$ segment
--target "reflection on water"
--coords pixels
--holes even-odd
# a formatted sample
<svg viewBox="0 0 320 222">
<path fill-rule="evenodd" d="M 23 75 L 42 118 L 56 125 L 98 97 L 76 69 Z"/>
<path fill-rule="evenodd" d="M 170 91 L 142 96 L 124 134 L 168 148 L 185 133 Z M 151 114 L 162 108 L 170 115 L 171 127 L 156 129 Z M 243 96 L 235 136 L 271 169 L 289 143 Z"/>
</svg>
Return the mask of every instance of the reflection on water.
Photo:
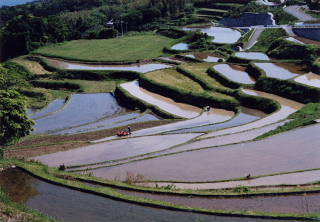
<svg viewBox="0 0 320 222">
<path fill-rule="evenodd" d="M 212 67 L 221 74 L 225 76 L 229 79 L 236 82 L 243 84 L 254 84 L 255 82 L 249 75 L 247 72 L 241 71 L 234 68 L 238 68 L 239 67 L 231 66 L 228 64 L 219 64 Z"/>
<path fill-rule="evenodd" d="M 189 47 L 187 43 L 180 43 L 173 45 L 171 48 L 171 49 L 176 50 L 188 50 L 189 48 Z"/>
<path fill-rule="evenodd" d="M 253 63 L 257 66 L 266 72 L 266 76 L 268 77 L 280 79 L 284 80 L 296 77 L 297 76 L 302 73 L 298 70 L 294 71 L 290 71 L 293 69 L 293 67 L 291 67 L 291 70 L 289 70 L 289 64 L 283 64 L 284 67 L 282 67 L 280 63 Z M 293 66 L 295 65 L 291 65 Z"/>
<path fill-rule="evenodd" d="M 50 113 L 55 112 L 62 108 L 65 104 L 65 100 L 63 99 L 57 99 L 55 100 L 49 104 L 44 108 L 40 110 L 37 110 L 32 112 L 28 112 L 29 117 L 33 119 L 37 119 L 42 117 Z"/>
<path fill-rule="evenodd" d="M 234 17 L 236 18 L 230 17 L 224 18 L 219 21 L 219 23 L 225 26 L 234 27 L 247 27 L 261 25 L 275 25 L 275 22 L 273 18 L 272 14 L 266 13 L 245 13 L 239 17 Z"/>
<path fill-rule="evenodd" d="M 153 222 L 170 222 L 174 221 L 185 222 L 258 222 L 266 222 L 266 220 L 258 219 L 230 217 L 222 217 L 183 212 L 177 212 L 140 206 L 110 199 L 90 194 L 88 194 L 43 182 L 28 175 L 18 170 L 10 170 L 0 174 L 0 184 L 12 199 L 23 197 L 21 202 L 33 209 L 38 210 L 43 213 L 56 218 L 60 221 L 71 222 L 104 222 L 108 221 L 117 222 L 140 222 L 144 221 Z M 14 185 L 14 189 L 10 188 Z"/>
<path fill-rule="evenodd" d="M 198 127 L 191 128 L 178 130 L 169 132 L 173 134 L 178 133 L 185 133 L 200 132 L 204 132 L 218 130 L 237 126 L 251 122 L 252 122 L 261 118 L 267 115 L 257 110 L 250 109 L 243 107 L 242 107 L 240 113 L 236 116 L 230 120 L 222 123 L 219 123 L 210 125 L 206 125 Z"/>
<path fill-rule="evenodd" d="M 192 54 L 184 55 L 187 57 L 193 58 L 207 62 L 219 62 L 217 61 L 222 60 L 222 58 L 213 54 L 209 52 L 196 52 Z"/>
<path fill-rule="evenodd" d="M 241 58 L 252 60 L 270 60 L 268 56 L 266 54 L 259 52 L 238 52 L 234 54 L 236 55 L 234 56 Z"/>
<path fill-rule="evenodd" d="M 296 78 L 295 77 L 295 81 L 303 84 L 315 87 L 320 88 L 320 76 L 316 74 L 310 73 L 309 74 L 303 75 Z"/>
<path fill-rule="evenodd" d="M 95 65 L 76 63 L 72 62 L 68 62 L 60 60 L 46 58 L 46 59 L 51 65 L 60 67 L 60 68 L 72 70 L 106 70 L 127 71 L 132 71 L 144 73 L 161 69 L 169 68 L 173 66 L 171 66 L 166 64 L 156 63 L 136 64 L 130 65 Z"/>
<path fill-rule="evenodd" d="M 184 27 L 183 29 L 187 31 L 200 31 L 207 34 L 207 35 L 212 37 L 215 38 L 211 41 L 214 43 L 223 44 L 231 44 L 235 43 L 240 39 L 241 35 L 242 34 L 238 31 L 233 29 L 227 28 L 218 27 L 208 26 L 210 27 L 200 28 L 190 28 Z"/>
<path fill-rule="evenodd" d="M 64 129 L 65 128 L 73 127 L 88 123 L 93 122 L 106 117 L 111 116 L 122 111 L 122 107 L 120 107 L 115 99 L 112 94 L 108 93 L 99 93 L 95 94 L 76 94 L 72 96 L 70 101 L 68 105 L 62 110 L 49 116 L 36 120 L 35 130 L 33 133 L 37 134 L 50 132 Z"/>
</svg>

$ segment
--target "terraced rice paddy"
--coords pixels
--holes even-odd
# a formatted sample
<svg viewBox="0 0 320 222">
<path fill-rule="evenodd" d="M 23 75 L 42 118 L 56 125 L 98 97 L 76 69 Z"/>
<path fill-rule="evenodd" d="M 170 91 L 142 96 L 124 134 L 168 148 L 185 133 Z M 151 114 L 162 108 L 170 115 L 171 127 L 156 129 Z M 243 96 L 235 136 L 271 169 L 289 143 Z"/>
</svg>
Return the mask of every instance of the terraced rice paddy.
<svg viewBox="0 0 320 222">
<path fill-rule="evenodd" d="M 111 116 L 120 112 L 124 109 L 118 105 L 118 104 L 114 97 L 109 93 L 102 93 L 98 94 L 76 94 L 71 97 L 70 101 L 64 109 L 51 115 L 45 117 L 37 120 L 33 134 L 51 133 L 68 128 L 75 127 L 83 124 L 87 124 L 109 116 Z"/>
<path fill-rule="evenodd" d="M 221 60 L 222 60 L 224 59 L 220 57 L 213 54 L 206 52 L 208 53 L 204 52 L 196 52 L 192 54 L 188 54 L 184 56 L 200 60 L 206 62 L 217 62 Z"/>
<path fill-rule="evenodd" d="M 307 73 L 309 74 L 302 75 L 294 79 L 295 81 L 306 85 L 315 87 L 320 88 L 320 76 L 316 74 L 311 73 Z"/>
<path fill-rule="evenodd" d="M 186 43 L 178 43 L 174 45 L 171 47 L 171 49 L 176 50 L 183 50 L 181 51 L 185 50 L 188 50 L 189 49 L 189 45 Z"/>
<path fill-rule="evenodd" d="M 132 138 L 117 140 L 105 143 L 96 144 L 90 146 L 52 154 L 42 156 L 35 158 L 37 160 L 50 166 L 58 166 L 62 164 L 71 165 L 91 164 L 93 163 L 114 160 L 126 158 L 133 156 L 141 155 L 146 153 L 150 153 L 167 149 L 178 144 L 184 143 L 200 135 L 201 134 L 182 134 L 177 137 L 174 135 L 166 135 Z"/>
<path fill-rule="evenodd" d="M 243 84 L 254 84 L 255 82 L 249 75 L 247 72 L 243 71 L 241 71 L 242 69 L 237 66 L 233 65 L 223 64 L 220 64 L 213 66 L 213 69 L 229 79 L 235 82 Z"/>
<path fill-rule="evenodd" d="M 241 132 L 252 129 L 261 127 L 270 124 L 275 123 L 286 118 L 291 114 L 303 107 L 303 104 L 295 102 L 291 100 L 285 99 L 281 97 L 266 93 L 252 90 L 243 90 L 243 92 L 248 93 L 246 94 L 257 96 L 261 96 L 267 98 L 272 99 L 278 102 L 281 106 L 280 110 L 279 110 L 268 116 L 259 120 L 243 125 L 236 127 L 235 127 L 228 129 L 220 130 L 204 135 L 203 138 L 205 138 L 229 134 Z"/>
<path fill-rule="evenodd" d="M 127 71 L 133 71 L 142 73 L 146 73 L 152 71 L 161 69 L 170 68 L 171 66 L 166 64 L 156 63 L 137 64 L 129 65 L 93 65 L 77 63 L 72 62 L 68 62 L 60 60 L 50 59 L 45 59 L 47 60 L 53 65 L 57 66 L 64 69 L 73 70 L 106 70 Z"/>
<path fill-rule="evenodd" d="M 222 129 L 229 128 L 246 124 L 253 121 L 257 120 L 266 116 L 267 115 L 257 110 L 247 109 L 249 108 L 242 107 L 240 112 L 236 116 L 229 120 L 221 123 L 210 124 L 206 125 L 189 128 L 186 128 L 168 132 L 169 133 L 174 133 L 172 134 L 181 133 L 204 132 L 220 130 Z"/>
<path fill-rule="evenodd" d="M 136 123 L 146 122 L 151 121 L 156 121 L 160 119 L 151 114 L 129 113 L 128 113 L 114 117 L 104 119 L 97 122 L 92 123 L 78 127 L 73 128 L 62 131 L 57 132 L 56 134 L 61 134 L 59 135 L 68 134 L 85 133 L 100 130 L 110 129 L 113 128 L 125 126 Z"/>
<path fill-rule="evenodd" d="M 234 56 L 241 58 L 251 60 L 270 60 L 268 56 L 266 54 L 259 52 L 238 52 L 234 54 L 236 55 Z"/>
<path fill-rule="evenodd" d="M 20 171 L 11 171 L 0 175 L 0 177 L 9 180 L 0 180 L 1 186 L 6 189 L 10 198 L 26 205 L 30 208 L 36 209 L 43 213 L 62 221 L 75 222 L 85 222 L 89 221 L 102 222 L 107 218 L 114 222 L 120 222 L 127 221 L 128 217 L 133 222 L 149 221 L 160 222 L 166 221 L 169 218 L 175 221 L 188 222 L 193 222 L 199 220 L 205 222 L 258 222 L 264 220 L 253 218 L 254 219 L 246 218 L 224 217 L 191 213 L 187 212 L 179 212 L 167 210 L 151 208 L 114 200 L 65 188 L 60 186 L 53 185 L 32 177 L 27 174 Z"/>
<path fill-rule="evenodd" d="M 320 174 L 320 170 L 313 170 L 309 171 L 299 172 L 262 177 L 252 179 L 244 180 L 239 180 L 223 182 L 199 183 L 167 183 L 163 182 L 149 183 L 136 183 L 139 185 L 150 187 L 154 187 L 158 186 L 163 187 L 173 185 L 177 188 L 180 189 L 203 190 L 213 189 L 217 189 L 236 188 L 242 186 L 249 187 L 270 186 L 291 185 L 295 185 L 300 184 L 300 185 L 313 183 L 318 182 Z"/>
<path fill-rule="evenodd" d="M 299 75 L 305 73 L 301 70 L 302 68 L 298 66 L 293 64 L 283 63 L 254 63 L 255 65 L 264 71 L 265 71 L 267 77 L 275 78 L 284 80 L 293 78 L 299 76 Z"/>
<path fill-rule="evenodd" d="M 139 86 L 139 82 L 135 81 L 133 82 L 121 84 L 121 87 L 124 89 L 133 96 L 134 96 L 148 103 L 158 107 L 162 110 L 165 110 L 170 113 L 177 116 L 185 118 L 193 118 L 201 114 L 201 109 L 197 107 L 185 104 L 179 103 L 176 102 L 169 98 L 151 92 L 140 87 Z"/>
<path fill-rule="evenodd" d="M 304 45 L 305 43 L 301 41 L 298 40 L 298 39 L 291 37 L 287 37 L 286 40 L 297 43 L 302 44 Z"/>
<path fill-rule="evenodd" d="M 213 37 L 212 43 L 222 44 L 231 44 L 235 43 L 240 39 L 241 35 L 242 34 L 238 31 L 233 29 L 227 28 L 217 27 L 213 27 L 209 26 L 211 27 L 201 28 L 190 28 L 184 27 L 183 29 L 187 31 L 200 31 L 207 34 L 209 36 Z"/>
<path fill-rule="evenodd" d="M 215 148 L 183 153 L 135 162 L 130 163 L 123 165 L 98 169 L 91 171 L 97 176 L 110 179 L 117 178 L 124 181 L 127 172 L 143 175 L 145 179 L 150 180 L 173 181 L 187 181 L 191 182 L 202 181 L 209 181 L 243 177 L 250 173 L 252 176 L 265 175 L 282 172 L 289 172 L 297 170 L 317 168 L 320 158 L 317 142 L 319 134 L 312 133 L 320 129 L 319 124 L 281 134 L 264 140 Z"/>
<path fill-rule="evenodd" d="M 29 112 L 29 117 L 33 119 L 37 119 L 42 118 L 53 113 L 58 111 L 63 108 L 66 104 L 65 100 L 63 99 L 57 99 L 55 100 L 49 104 L 48 105 L 48 106 L 40 110 Z"/>
</svg>

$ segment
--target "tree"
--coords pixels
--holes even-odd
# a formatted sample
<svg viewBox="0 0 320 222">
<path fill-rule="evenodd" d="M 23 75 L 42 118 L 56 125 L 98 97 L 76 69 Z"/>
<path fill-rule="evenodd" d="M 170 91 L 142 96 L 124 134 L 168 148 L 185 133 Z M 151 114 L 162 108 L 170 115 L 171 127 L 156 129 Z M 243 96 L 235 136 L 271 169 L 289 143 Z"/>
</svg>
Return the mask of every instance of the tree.
<svg viewBox="0 0 320 222">
<path fill-rule="evenodd" d="M 306 0 L 306 2 L 308 6 L 311 10 L 320 10 L 320 0 Z"/>
<path fill-rule="evenodd" d="M 29 135 L 32 130 L 32 127 L 35 123 L 27 117 L 26 113 L 25 106 L 25 101 L 24 97 L 20 95 L 17 91 L 13 90 L 3 91 L 5 90 L 0 90 L 0 145 L 8 145 L 18 141 L 22 137 Z"/>
</svg>

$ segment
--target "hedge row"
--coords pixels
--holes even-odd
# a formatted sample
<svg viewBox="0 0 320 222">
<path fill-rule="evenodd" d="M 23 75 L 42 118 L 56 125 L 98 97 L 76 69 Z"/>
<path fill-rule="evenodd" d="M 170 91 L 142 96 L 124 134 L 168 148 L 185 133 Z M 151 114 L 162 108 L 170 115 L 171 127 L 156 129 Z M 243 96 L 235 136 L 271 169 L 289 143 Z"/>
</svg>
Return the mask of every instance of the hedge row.
<svg viewBox="0 0 320 222">
<path fill-rule="evenodd" d="M 247 59 L 238 57 L 234 54 L 236 53 L 232 54 L 228 59 L 227 62 L 232 63 L 236 63 L 245 64 L 251 62 L 252 60 Z"/>
<path fill-rule="evenodd" d="M 269 48 L 267 54 L 271 56 L 272 57 L 279 59 L 302 59 L 307 62 L 313 61 L 318 57 L 320 56 L 320 47 L 315 45 L 305 45 L 297 43 L 283 39 L 281 39 L 273 42 Z"/>
<path fill-rule="evenodd" d="M 16 62 L 12 61 L 8 61 L 4 63 L 3 67 L 9 70 L 11 71 L 9 72 L 14 72 L 14 74 L 18 74 L 21 78 L 27 80 L 31 80 L 36 78 L 36 75 L 31 72 L 24 66 Z"/>
<path fill-rule="evenodd" d="M 111 80 L 118 79 L 133 80 L 139 78 L 140 74 L 139 72 L 129 71 L 122 71 L 102 70 L 62 70 L 58 71 L 57 76 L 59 78 L 75 79 L 90 80 Z"/>
<path fill-rule="evenodd" d="M 171 38 L 178 39 L 183 37 L 187 35 L 188 33 L 186 31 L 179 29 L 174 28 L 170 28 L 164 29 L 166 28 L 162 28 L 158 30 L 157 33 L 158 34 Z"/>
<path fill-rule="evenodd" d="M 320 89 L 315 87 L 308 86 L 295 82 L 288 80 L 282 80 L 273 78 L 265 77 L 260 77 L 256 83 L 255 88 L 259 90 L 267 92 L 281 96 L 290 99 L 303 103 L 318 102 L 320 102 Z"/>
<path fill-rule="evenodd" d="M 117 87 L 114 93 L 117 100 L 119 104 L 130 109 L 133 109 L 138 108 L 143 111 L 147 110 L 148 109 L 152 110 L 154 113 L 163 118 L 168 119 L 173 119 L 171 118 L 177 119 L 181 119 L 181 118 L 174 115 L 158 108 L 159 107 L 150 104 L 139 99 L 132 95 L 120 86 L 117 86 Z"/>
<path fill-rule="evenodd" d="M 315 73 L 320 74 L 320 58 L 317 58 L 319 59 L 315 61 L 312 65 L 312 66 L 311 70 Z"/>
<path fill-rule="evenodd" d="M 74 90 L 79 92 L 83 91 L 82 87 L 79 84 L 62 81 L 41 81 L 33 80 L 35 81 L 31 81 L 31 84 L 35 86 L 35 87 L 39 87 L 43 88 L 59 90 L 59 89 L 63 89 Z"/>
<path fill-rule="evenodd" d="M 235 99 L 224 99 L 218 98 L 214 96 L 209 92 L 198 93 L 174 87 L 161 83 L 155 81 L 145 76 L 140 76 L 140 85 L 148 90 L 161 95 L 174 99 L 175 101 L 189 104 L 200 107 L 210 106 L 214 107 L 219 108 L 235 111 L 237 110 L 237 106 L 239 106 L 239 102 Z"/>
<path fill-rule="evenodd" d="M 261 77 L 266 77 L 266 72 L 262 69 L 257 66 L 252 62 L 250 62 L 246 69 L 246 72 L 255 79 L 257 80 L 258 79 Z"/>
<path fill-rule="evenodd" d="M 38 92 L 24 89 L 18 89 L 18 92 L 28 97 L 37 98 L 41 100 L 46 100 L 47 98 L 46 94 L 42 92 Z"/>
<path fill-rule="evenodd" d="M 266 98 L 258 96 L 249 95 L 244 93 L 239 90 L 238 90 L 234 93 L 234 97 L 239 100 L 241 105 L 248 108 L 257 109 L 264 112 L 269 114 L 278 110 L 279 108 L 280 110 L 280 104 L 277 102 L 271 99 Z"/>
<path fill-rule="evenodd" d="M 49 64 L 44 58 L 32 56 L 30 56 L 26 58 L 31 61 L 35 61 L 39 63 L 44 69 L 51 72 L 55 72 L 61 70 Z"/>
<path fill-rule="evenodd" d="M 216 79 L 218 81 L 223 85 L 230 88 L 235 89 L 236 89 L 240 88 L 243 84 L 238 83 L 226 77 L 222 74 L 211 67 L 212 68 L 209 68 L 207 72 L 211 77 Z"/>
<path fill-rule="evenodd" d="M 275 101 L 267 98 L 257 96 L 249 95 L 244 93 L 239 90 L 228 89 L 224 89 L 210 85 L 208 82 L 200 77 L 180 67 L 177 67 L 177 71 L 197 82 L 205 89 L 211 90 L 235 97 L 240 103 L 241 105 L 250 108 L 257 109 L 266 113 L 271 113 L 279 109 L 280 105 Z"/>
</svg>

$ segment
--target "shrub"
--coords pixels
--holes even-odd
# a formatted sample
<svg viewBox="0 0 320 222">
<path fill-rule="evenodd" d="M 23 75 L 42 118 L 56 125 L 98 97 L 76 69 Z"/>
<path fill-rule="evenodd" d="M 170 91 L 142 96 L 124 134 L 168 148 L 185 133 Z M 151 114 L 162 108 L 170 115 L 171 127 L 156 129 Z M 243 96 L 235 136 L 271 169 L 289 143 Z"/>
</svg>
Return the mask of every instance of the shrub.
<svg viewBox="0 0 320 222">
<path fill-rule="evenodd" d="M 290 99 L 303 103 L 316 102 L 320 102 L 320 89 L 315 87 L 308 86 L 295 82 L 288 80 L 282 80 L 273 78 L 265 77 L 260 77 L 256 83 L 255 88 L 259 90 L 267 92 L 281 96 Z"/>
<path fill-rule="evenodd" d="M 156 32 L 159 34 L 170 38 L 178 39 L 183 37 L 187 35 L 187 32 L 179 29 L 171 28 L 167 28 L 169 29 L 160 29 Z"/>
<path fill-rule="evenodd" d="M 65 79 L 63 78 L 72 79 L 95 80 L 109 80 L 118 79 L 133 80 L 139 78 L 140 74 L 140 73 L 132 71 L 114 71 L 110 70 L 104 71 L 95 70 L 97 71 L 91 70 L 60 70 L 57 74 L 57 78 Z"/>
<path fill-rule="evenodd" d="M 79 91 L 83 91 L 81 86 L 79 84 L 67 82 L 65 81 L 33 81 L 31 82 L 35 87 L 39 87 L 44 88 L 57 90 L 61 89 L 65 89 Z"/>
</svg>

